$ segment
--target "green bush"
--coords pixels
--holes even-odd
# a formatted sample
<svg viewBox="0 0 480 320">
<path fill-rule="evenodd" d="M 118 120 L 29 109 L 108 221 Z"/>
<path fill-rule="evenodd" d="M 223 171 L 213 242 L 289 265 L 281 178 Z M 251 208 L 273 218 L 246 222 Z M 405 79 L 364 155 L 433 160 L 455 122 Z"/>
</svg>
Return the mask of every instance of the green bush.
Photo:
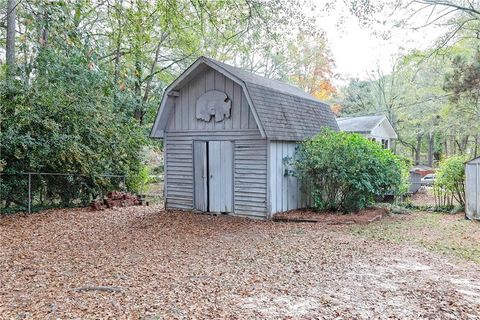
<svg viewBox="0 0 480 320">
<path fill-rule="evenodd" d="M 405 190 L 404 181 L 406 166 L 402 161 L 389 150 L 382 149 L 380 145 L 365 138 L 358 134 L 325 130 L 315 137 L 300 144 L 294 158 L 288 161 L 292 168 L 294 173 L 309 191 L 312 197 L 314 210 L 339 210 L 345 212 L 355 212 L 374 202 L 375 198 L 391 192 L 397 193 Z"/>
<path fill-rule="evenodd" d="M 134 175 L 133 175 L 129 178 L 128 189 L 134 191 L 138 193 L 144 194 L 146 193 L 148 189 L 148 185 L 153 182 L 153 178 L 150 174 L 150 170 L 148 166 L 147 165 L 143 165 L 139 171 Z"/>
<path fill-rule="evenodd" d="M 442 194 L 441 190 L 445 191 L 451 195 L 457 201 L 459 205 L 463 208 L 465 204 L 465 191 L 464 187 L 465 175 L 465 163 L 468 159 L 464 156 L 452 156 L 441 161 L 440 164 L 439 169 L 436 174 L 435 187 L 436 194 Z"/>
<path fill-rule="evenodd" d="M 32 186 L 34 196 L 42 193 L 40 189 L 46 189 L 44 193 L 64 207 L 79 199 L 84 203 L 111 190 L 118 190 L 121 180 L 101 177 L 102 173 L 132 176 L 137 175 L 142 159 L 141 149 L 146 142 L 144 129 L 132 118 L 115 109 L 112 85 L 105 72 L 92 68 L 88 52 L 73 50 L 65 57 L 54 50 L 44 49 L 39 54 L 37 62 L 38 72 L 28 85 L 16 82 L 15 88 L 8 88 L 0 80 L 0 168 L 6 175 L 0 182 L 0 208 L 12 206 L 25 206 L 26 176 L 13 176 L 23 172 L 50 172 L 80 174 L 85 178 L 53 176 L 35 176 Z"/>
</svg>

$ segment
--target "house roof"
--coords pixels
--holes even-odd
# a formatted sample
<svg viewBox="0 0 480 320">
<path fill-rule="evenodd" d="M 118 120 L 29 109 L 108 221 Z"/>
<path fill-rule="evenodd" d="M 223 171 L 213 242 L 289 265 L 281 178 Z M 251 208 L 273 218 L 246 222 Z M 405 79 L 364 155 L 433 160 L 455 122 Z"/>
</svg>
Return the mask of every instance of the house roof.
<svg viewBox="0 0 480 320">
<path fill-rule="evenodd" d="M 152 137 L 158 137 L 157 126 L 166 126 L 166 120 L 162 121 L 163 113 L 162 107 L 165 110 L 164 101 L 170 91 L 174 90 L 200 72 L 207 66 L 217 70 L 241 85 L 243 89 L 263 137 L 275 140 L 300 141 L 311 137 L 325 127 L 335 130 L 339 129 L 333 113 L 328 105 L 321 102 L 311 95 L 299 88 L 276 80 L 269 79 L 233 66 L 205 57 L 200 57 L 176 80 L 167 88 L 151 134 Z"/>
<path fill-rule="evenodd" d="M 397 139 L 398 135 L 390 122 L 386 116 L 382 115 L 376 115 L 374 116 L 346 117 L 342 118 L 337 118 L 337 122 L 339 126 L 340 130 L 344 131 L 351 132 L 366 134 L 374 134 L 377 127 L 383 126 L 383 128 L 387 133 L 390 138 Z"/>
<path fill-rule="evenodd" d="M 337 122 L 339 126 L 340 130 L 345 131 L 361 133 L 369 133 L 379 125 L 386 117 L 382 115 L 380 116 L 371 116 L 349 117 L 343 117 L 337 118 Z"/>
</svg>

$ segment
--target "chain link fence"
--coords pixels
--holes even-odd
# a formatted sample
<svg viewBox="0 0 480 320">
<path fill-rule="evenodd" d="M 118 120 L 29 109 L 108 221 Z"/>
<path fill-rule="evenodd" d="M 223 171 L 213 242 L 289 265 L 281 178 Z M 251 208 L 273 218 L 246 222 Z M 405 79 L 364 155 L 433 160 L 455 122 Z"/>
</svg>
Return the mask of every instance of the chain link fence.
<svg viewBox="0 0 480 320">
<path fill-rule="evenodd" d="M 12 174 L 0 173 L 0 213 L 5 214 L 17 212 L 31 212 L 53 208 L 83 207 L 87 206 L 92 200 L 104 197 L 109 191 L 127 191 L 126 180 L 126 175 L 115 175 L 105 174 L 90 176 L 77 174 L 57 173 L 35 173 L 18 173 Z"/>
</svg>

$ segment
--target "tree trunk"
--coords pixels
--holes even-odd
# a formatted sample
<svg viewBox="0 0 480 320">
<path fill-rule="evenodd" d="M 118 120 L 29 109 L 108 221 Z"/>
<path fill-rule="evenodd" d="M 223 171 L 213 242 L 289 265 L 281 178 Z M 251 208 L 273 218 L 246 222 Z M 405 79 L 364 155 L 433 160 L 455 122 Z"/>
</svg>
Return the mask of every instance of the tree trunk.
<svg viewBox="0 0 480 320">
<path fill-rule="evenodd" d="M 136 102 L 134 113 L 134 118 L 140 122 L 140 124 L 142 124 L 143 118 L 143 110 L 142 106 L 143 102 L 141 93 L 142 75 L 142 70 L 140 58 L 137 56 L 135 59 L 135 79 L 134 90 Z"/>
<path fill-rule="evenodd" d="M 428 141 L 428 166 L 431 167 L 433 166 L 433 158 L 434 140 L 434 134 L 431 132 L 429 132 Z"/>
<path fill-rule="evenodd" d="M 444 154 L 447 158 L 448 156 L 448 137 L 444 137 Z"/>
<path fill-rule="evenodd" d="M 145 90 L 143 98 L 143 103 L 146 104 L 148 100 L 151 88 L 151 84 L 153 79 L 153 75 L 155 71 L 155 68 L 157 64 L 160 53 L 161 46 L 164 40 L 166 39 L 167 35 L 168 34 L 164 33 L 161 38 L 158 44 L 157 45 L 155 52 L 155 56 L 150 68 L 150 72 L 148 76 L 147 77 Z"/>
<path fill-rule="evenodd" d="M 117 20 L 117 33 L 115 38 L 115 42 L 116 48 L 115 48 L 114 71 L 114 79 L 113 84 L 115 89 L 114 92 L 114 99 L 113 103 L 115 108 L 118 104 L 118 94 L 119 84 L 120 70 L 121 48 L 123 34 L 122 31 L 121 12 L 119 11 L 122 6 L 122 1 L 116 0 L 115 3 L 115 8 Z"/>
<path fill-rule="evenodd" d="M 48 31 L 49 16 L 48 7 L 48 2 L 44 2 L 42 6 L 42 12 L 43 10 L 40 20 L 41 18 L 41 25 L 39 37 L 39 42 L 42 47 L 44 47 L 47 45 L 49 30 Z"/>
<path fill-rule="evenodd" d="M 417 141 L 415 151 L 415 164 L 418 165 L 420 164 L 420 155 L 421 149 L 422 135 L 420 134 L 418 135 L 417 136 Z"/>
<path fill-rule="evenodd" d="M 462 140 L 461 151 L 463 155 L 466 151 L 468 144 L 470 136 L 468 135 L 466 135 Z"/>
<path fill-rule="evenodd" d="M 10 85 L 12 80 L 15 74 L 15 46 L 16 24 L 16 0 L 7 0 L 7 23 L 6 46 L 6 54 L 7 76 L 7 81 Z"/>
<path fill-rule="evenodd" d="M 120 53 L 121 46 L 121 34 L 119 29 L 119 33 L 116 40 L 116 49 L 114 63 L 114 77 L 113 81 L 114 91 L 114 97 L 113 105 L 115 109 L 118 105 L 119 85 L 120 62 L 121 52 Z"/>
</svg>

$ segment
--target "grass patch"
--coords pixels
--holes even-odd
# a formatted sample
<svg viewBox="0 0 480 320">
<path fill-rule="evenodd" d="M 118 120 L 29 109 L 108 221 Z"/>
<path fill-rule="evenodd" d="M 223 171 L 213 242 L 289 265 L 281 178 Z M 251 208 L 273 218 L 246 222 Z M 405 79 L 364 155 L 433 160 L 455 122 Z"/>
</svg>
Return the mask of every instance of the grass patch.
<svg viewBox="0 0 480 320">
<path fill-rule="evenodd" d="M 416 212 L 408 216 L 399 217 L 397 216 L 385 219 L 376 223 L 362 226 L 358 225 L 349 226 L 349 232 L 357 235 L 379 240 L 390 241 L 397 243 L 408 243 L 421 246 L 431 250 L 445 254 L 452 254 L 475 262 L 480 264 L 480 223 L 465 220 L 463 214 L 449 215 L 427 212 Z"/>
</svg>

